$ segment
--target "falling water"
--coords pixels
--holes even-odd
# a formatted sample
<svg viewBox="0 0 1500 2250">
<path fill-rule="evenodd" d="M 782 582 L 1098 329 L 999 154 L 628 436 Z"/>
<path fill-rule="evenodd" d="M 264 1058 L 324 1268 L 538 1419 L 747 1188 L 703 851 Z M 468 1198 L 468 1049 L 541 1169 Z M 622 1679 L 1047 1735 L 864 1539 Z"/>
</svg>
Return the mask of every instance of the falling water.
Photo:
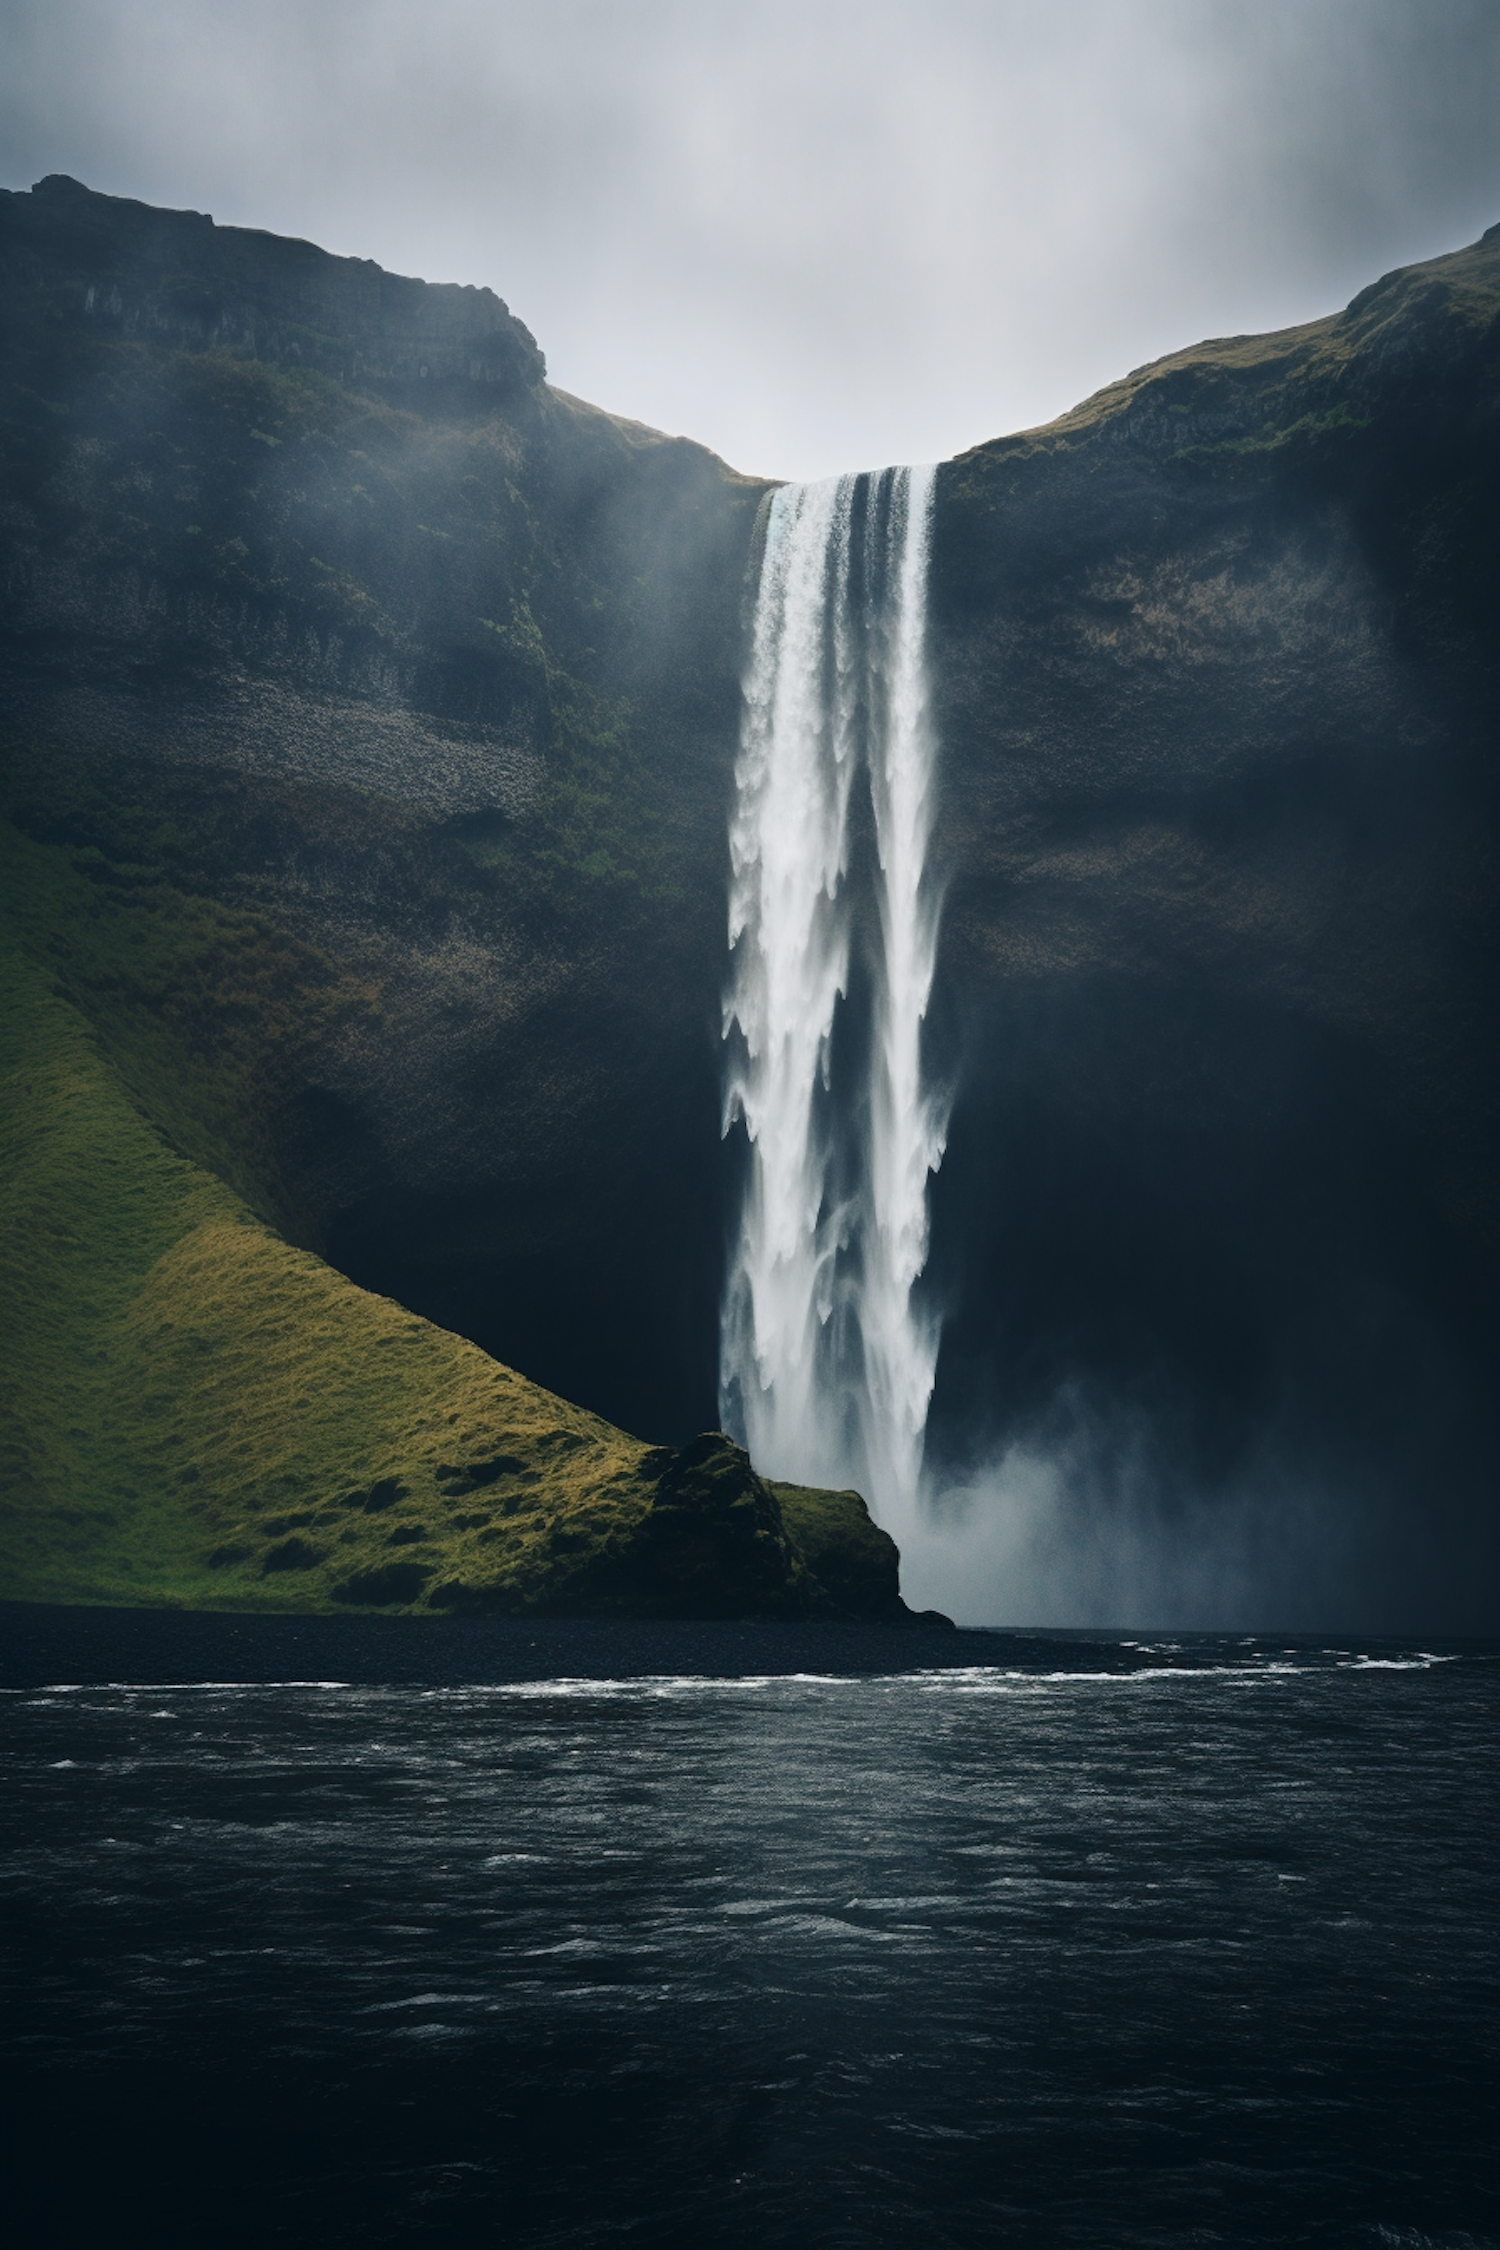
<svg viewBox="0 0 1500 2250">
<path fill-rule="evenodd" d="M 908 1519 L 915 1504 L 937 1351 L 937 1322 L 913 1293 L 928 1251 L 927 1182 L 943 1156 L 947 1107 L 923 1081 L 921 1039 L 934 965 L 938 900 L 926 865 L 932 810 L 933 749 L 924 651 L 927 560 L 934 474 L 924 467 L 783 488 L 772 497 L 753 629 L 732 829 L 726 1129 L 743 1119 L 750 1153 L 721 1334 L 721 1411 L 767 1474 L 812 1482 L 859 1485 L 884 1522 Z M 861 974 L 867 989 L 867 1022 L 851 1020 L 851 990 Z M 867 803 L 873 850 L 857 851 L 859 818 Z"/>
</svg>

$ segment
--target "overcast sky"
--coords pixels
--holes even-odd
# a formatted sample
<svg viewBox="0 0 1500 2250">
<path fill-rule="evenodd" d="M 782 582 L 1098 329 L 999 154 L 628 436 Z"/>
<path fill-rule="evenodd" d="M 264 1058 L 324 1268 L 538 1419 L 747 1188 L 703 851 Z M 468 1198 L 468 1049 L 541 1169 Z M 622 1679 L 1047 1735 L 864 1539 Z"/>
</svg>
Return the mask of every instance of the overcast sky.
<svg viewBox="0 0 1500 2250">
<path fill-rule="evenodd" d="M 1500 0 L 228 0 L 0 0 L 0 185 L 67 171 L 97 188 L 308 238 L 412 274 L 491 284 L 533 329 L 561 386 L 660 427 L 696 436 L 747 470 L 793 476 L 948 455 L 982 438 L 1048 418 L 1126 369 L 1198 337 L 1280 326 L 1334 308 L 1381 271 L 1467 242 L 1500 217 Z"/>
</svg>

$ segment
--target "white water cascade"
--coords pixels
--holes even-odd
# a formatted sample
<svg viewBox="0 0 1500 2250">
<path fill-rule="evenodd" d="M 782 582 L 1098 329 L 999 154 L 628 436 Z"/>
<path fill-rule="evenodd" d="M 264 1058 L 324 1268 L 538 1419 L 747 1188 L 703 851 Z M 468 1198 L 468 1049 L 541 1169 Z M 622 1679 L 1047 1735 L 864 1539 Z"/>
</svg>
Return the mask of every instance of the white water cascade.
<svg viewBox="0 0 1500 2250">
<path fill-rule="evenodd" d="M 721 1326 L 721 1414 L 764 1473 L 795 1481 L 858 1486 L 887 1527 L 910 1522 L 916 1507 L 939 1324 L 914 1293 L 929 1250 L 928 1184 L 944 1153 L 948 1103 L 924 1081 L 921 1047 L 934 964 L 939 899 L 927 865 L 935 764 L 925 654 L 927 565 L 934 471 L 904 468 L 778 490 L 770 505 L 747 678 L 731 842 L 725 1132 L 743 1119 L 749 1159 Z"/>
</svg>

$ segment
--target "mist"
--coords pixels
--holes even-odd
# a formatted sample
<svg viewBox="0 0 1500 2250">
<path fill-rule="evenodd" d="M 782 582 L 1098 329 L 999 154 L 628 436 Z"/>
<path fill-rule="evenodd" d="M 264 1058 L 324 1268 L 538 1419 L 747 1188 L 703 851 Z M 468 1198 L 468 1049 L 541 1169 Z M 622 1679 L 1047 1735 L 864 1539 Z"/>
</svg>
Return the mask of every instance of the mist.
<svg viewBox="0 0 1500 2250">
<path fill-rule="evenodd" d="M 1500 11 L 1491 0 L 1267 0 L 1252 11 L 1226 0 L 864 0 L 645 0 L 626 8 L 601 0 L 433 0 L 421 10 L 380 0 L 6 0 L 0 104 L 0 177 L 14 188 L 61 170 L 107 193 L 210 211 L 219 221 L 293 234 L 427 278 L 489 284 L 534 329 L 558 385 L 619 412 L 701 440 L 746 471 L 796 477 L 949 455 L 998 432 L 1043 421 L 1127 369 L 1201 336 L 1278 327 L 1331 310 L 1379 272 L 1470 240 L 1500 213 Z"/>
<path fill-rule="evenodd" d="M 1187 1631 L 1475 1632 L 1491 1627 L 1494 1538 L 1488 1515 L 1438 1486 L 1427 1511 L 1415 1515 L 1365 1470 L 1320 1459 L 1315 1448 L 1272 1425 L 1261 1431 L 1227 1475 L 1206 1478 L 1176 1442 L 1178 1433 L 1140 1400 L 1099 1395 L 1077 1380 L 1064 1386 L 1037 1423 L 964 1473 L 931 1478 L 920 1517 L 904 1526 L 902 1589 L 912 1607 L 940 1609 L 962 1625 Z"/>
</svg>

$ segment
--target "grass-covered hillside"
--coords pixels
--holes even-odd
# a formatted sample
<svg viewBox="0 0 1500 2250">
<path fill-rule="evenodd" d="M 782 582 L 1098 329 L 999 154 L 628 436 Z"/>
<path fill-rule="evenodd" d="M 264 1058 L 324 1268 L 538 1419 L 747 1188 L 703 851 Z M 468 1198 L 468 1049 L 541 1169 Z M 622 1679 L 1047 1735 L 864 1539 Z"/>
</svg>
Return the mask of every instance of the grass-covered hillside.
<svg viewBox="0 0 1500 2250">
<path fill-rule="evenodd" d="M 3 1151 L 3 1378 L 5 1437 L 0 1589 L 19 1598 L 276 1610 L 481 1608 L 707 1614 L 899 1613 L 894 1550 L 854 1496 L 771 1491 L 723 1438 L 679 1452 L 651 1448 L 529 1382 L 466 1341 L 353 1284 L 272 1226 L 277 1191 L 255 1120 L 255 1083 L 277 1031 L 318 1005 L 358 1005 L 250 917 L 234 917 L 161 881 L 92 883 L 98 860 L 6 830 L 0 1004 L 0 1147 Z M 200 1071 L 182 1067 L 186 1026 L 206 1044 Z M 241 1192 L 209 1167 L 221 1149 Z"/>
</svg>

